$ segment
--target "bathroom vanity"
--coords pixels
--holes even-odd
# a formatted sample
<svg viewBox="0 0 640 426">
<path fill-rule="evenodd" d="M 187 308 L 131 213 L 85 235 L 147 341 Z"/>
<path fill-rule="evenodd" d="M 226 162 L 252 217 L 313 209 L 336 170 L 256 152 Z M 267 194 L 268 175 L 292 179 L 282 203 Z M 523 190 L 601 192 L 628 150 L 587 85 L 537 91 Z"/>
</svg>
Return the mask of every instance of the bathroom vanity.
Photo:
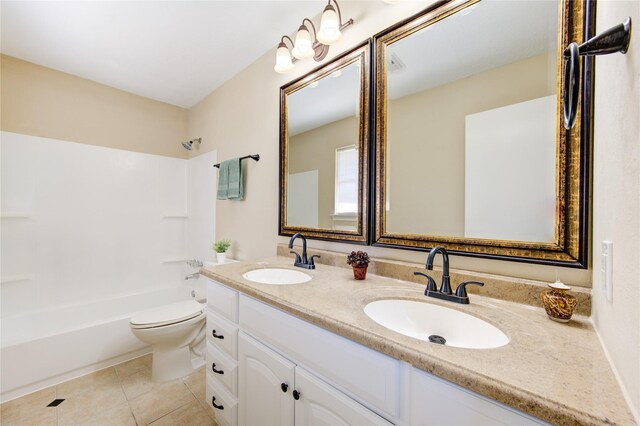
<svg viewBox="0 0 640 426">
<path fill-rule="evenodd" d="M 277 257 L 258 262 L 244 262 L 201 270 L 208 277 L 207 352 L 207 399 L 214 409 L 221 424 L 497 424 L 576 424 L 603 423 L 626 424 L 631 422 L 622 395 L 587 317 L 576 316 L 568 326 L 548 321 L 542 309 L 473 294 L 470 306 L 450 306 L 447 302 L 424 300 L 422 285 L 370 274 L 366 281 L 354 281 L 348 269 L 324 265 L 306 272 L 312 280 L 300 284 L 282 285 L 256 283 L 243 278 L 244 274 L 257 269 L 274 268 L 294 270 L 291 258 Z M 364 313 L 364 306 L 373 301 L 387 299 L 415 300 L 460 310 L 494 325 L 509 337 L 509 344 L 492 349 L 473 349 L 442 346 L 402 335 L 377 324 Z"/>
</svg>

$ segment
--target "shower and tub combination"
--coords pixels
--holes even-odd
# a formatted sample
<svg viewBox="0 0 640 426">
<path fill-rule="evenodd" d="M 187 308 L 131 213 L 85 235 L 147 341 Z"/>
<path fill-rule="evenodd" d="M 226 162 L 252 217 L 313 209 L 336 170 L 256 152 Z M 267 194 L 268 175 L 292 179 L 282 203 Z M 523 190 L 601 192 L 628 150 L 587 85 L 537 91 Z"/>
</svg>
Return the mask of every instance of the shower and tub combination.
<svg viewBox="0 0 640 426">
<path fill-rule="evenodd" d="M 215 150 L 188 160 L 140 153 L 5 132 L 0 133 L 0 146 L 2 252 L 0 286 L 0 314 L 1 402 L 7 401 L 42 388 L 151 352 L 153 347 L 135 337 L 130 325 L 135 313 L 183 302 L 192 303 L 205 297 L 204 279 L 184 279 L 199 269 L 186 263 L 190 259 L 211 257 L 210 243 L 215 239 Z"/>
</svg>

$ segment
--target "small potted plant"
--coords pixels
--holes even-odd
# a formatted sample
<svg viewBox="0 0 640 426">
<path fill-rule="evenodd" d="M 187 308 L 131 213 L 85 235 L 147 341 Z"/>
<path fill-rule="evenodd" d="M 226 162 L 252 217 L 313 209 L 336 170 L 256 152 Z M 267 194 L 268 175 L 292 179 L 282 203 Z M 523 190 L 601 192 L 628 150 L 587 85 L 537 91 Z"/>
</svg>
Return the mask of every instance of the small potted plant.
<svg viewBox="0 0 640 426">
<path fill-rule="evenodd" d="M 225 263 L 226 259 L 226 255 L 231 245 L 231 241 L 226 239 L 217 241 L 211 245 L 216 254 L 216 259 L 217 263 L 222 264 L 220 263 Z"/>
<path fill-rule="evenodd" d="M 355 280 L 364 280 L 366 277 L 367 268 L 370 261 L 369 257 L 367 253 L 362 251 L 352 251 L 347 257 L 347 263 L 352 266 Z"/>
</svg>

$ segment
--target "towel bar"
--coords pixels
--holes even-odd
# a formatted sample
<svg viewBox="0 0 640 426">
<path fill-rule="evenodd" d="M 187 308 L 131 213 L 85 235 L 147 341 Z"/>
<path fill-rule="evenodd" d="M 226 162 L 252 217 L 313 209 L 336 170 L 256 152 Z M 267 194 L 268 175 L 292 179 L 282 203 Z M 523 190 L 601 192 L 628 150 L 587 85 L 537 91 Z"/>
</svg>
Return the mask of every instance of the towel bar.
<svg viewBox="0 0 640 426">
<path fill-rule="evenodd" d="M 260 159 L 260 155 L 258 154 L 254 154 L 256 155 L 249 155 L 241 157 L 240 156 L 240 160 L 244 160 L 245 159 L 250 158 L 256 161 L 259 161 Z M 212 166 L 218 168 L 220 167 L 220 163 L 217 163 Z"/>
</svg>

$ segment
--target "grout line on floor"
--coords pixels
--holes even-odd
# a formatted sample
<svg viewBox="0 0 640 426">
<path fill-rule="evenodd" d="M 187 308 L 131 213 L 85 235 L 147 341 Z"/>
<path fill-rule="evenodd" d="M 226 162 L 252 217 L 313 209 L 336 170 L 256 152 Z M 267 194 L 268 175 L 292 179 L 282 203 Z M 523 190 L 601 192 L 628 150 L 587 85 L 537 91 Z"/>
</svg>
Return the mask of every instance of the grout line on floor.
<svg viewBox="0 0 640 426">
<path fill-rule="evenodd" d="M 119 384 L 122 391 L 125 397 L 126 402 L 131 414 L 131 416 L 134 420 L 136 424 L 136 426 L 140 426 L 138 422 L 138 420 L 135 416 L 133 412 L 129 398 L 124 388 L 122 379 L 119 373 L 118 372 L 117 367 L 116 369 L 114 365 L 114 370 Z"/>
<path fill-rule="evenodd" d="M 58 413 L 59 405 L 55 407 L 55 422 L 56 426 L 60 425 L 59 424 L 59 417 Z M 58 384 L 54 385 L 54 395 L 57 400 L 58 397 Z"/>
<path fill-rule="evenodd" d="M 184 404 L 165 414 L 160 417 L 157 418 L 143 426 L 147 426 L 151 425 L 156 422 L 167 416 L 180 409 L 193 402 L 191 401 L 189 401 Z M 196 398 L 195 398 L 196 400 L 198 399 Z"/>
<path fill-rule="evenodd" d="M 209 413 L 208 407 L 205 405 L 205 401 L 200 401 L 197 397 L 194 392 L 187 383 L 186 383 L 183 378 L 183 382 L 187 388 L 191 393 L 200 406 L 205 412 L 205 413 L 214 423 L 217 426 L 218 424 L 216 419 L 211 417 Z M 206 380 L 206 372 L 202 372 L 205 374 L 205 382 Z"/>
</svg>

